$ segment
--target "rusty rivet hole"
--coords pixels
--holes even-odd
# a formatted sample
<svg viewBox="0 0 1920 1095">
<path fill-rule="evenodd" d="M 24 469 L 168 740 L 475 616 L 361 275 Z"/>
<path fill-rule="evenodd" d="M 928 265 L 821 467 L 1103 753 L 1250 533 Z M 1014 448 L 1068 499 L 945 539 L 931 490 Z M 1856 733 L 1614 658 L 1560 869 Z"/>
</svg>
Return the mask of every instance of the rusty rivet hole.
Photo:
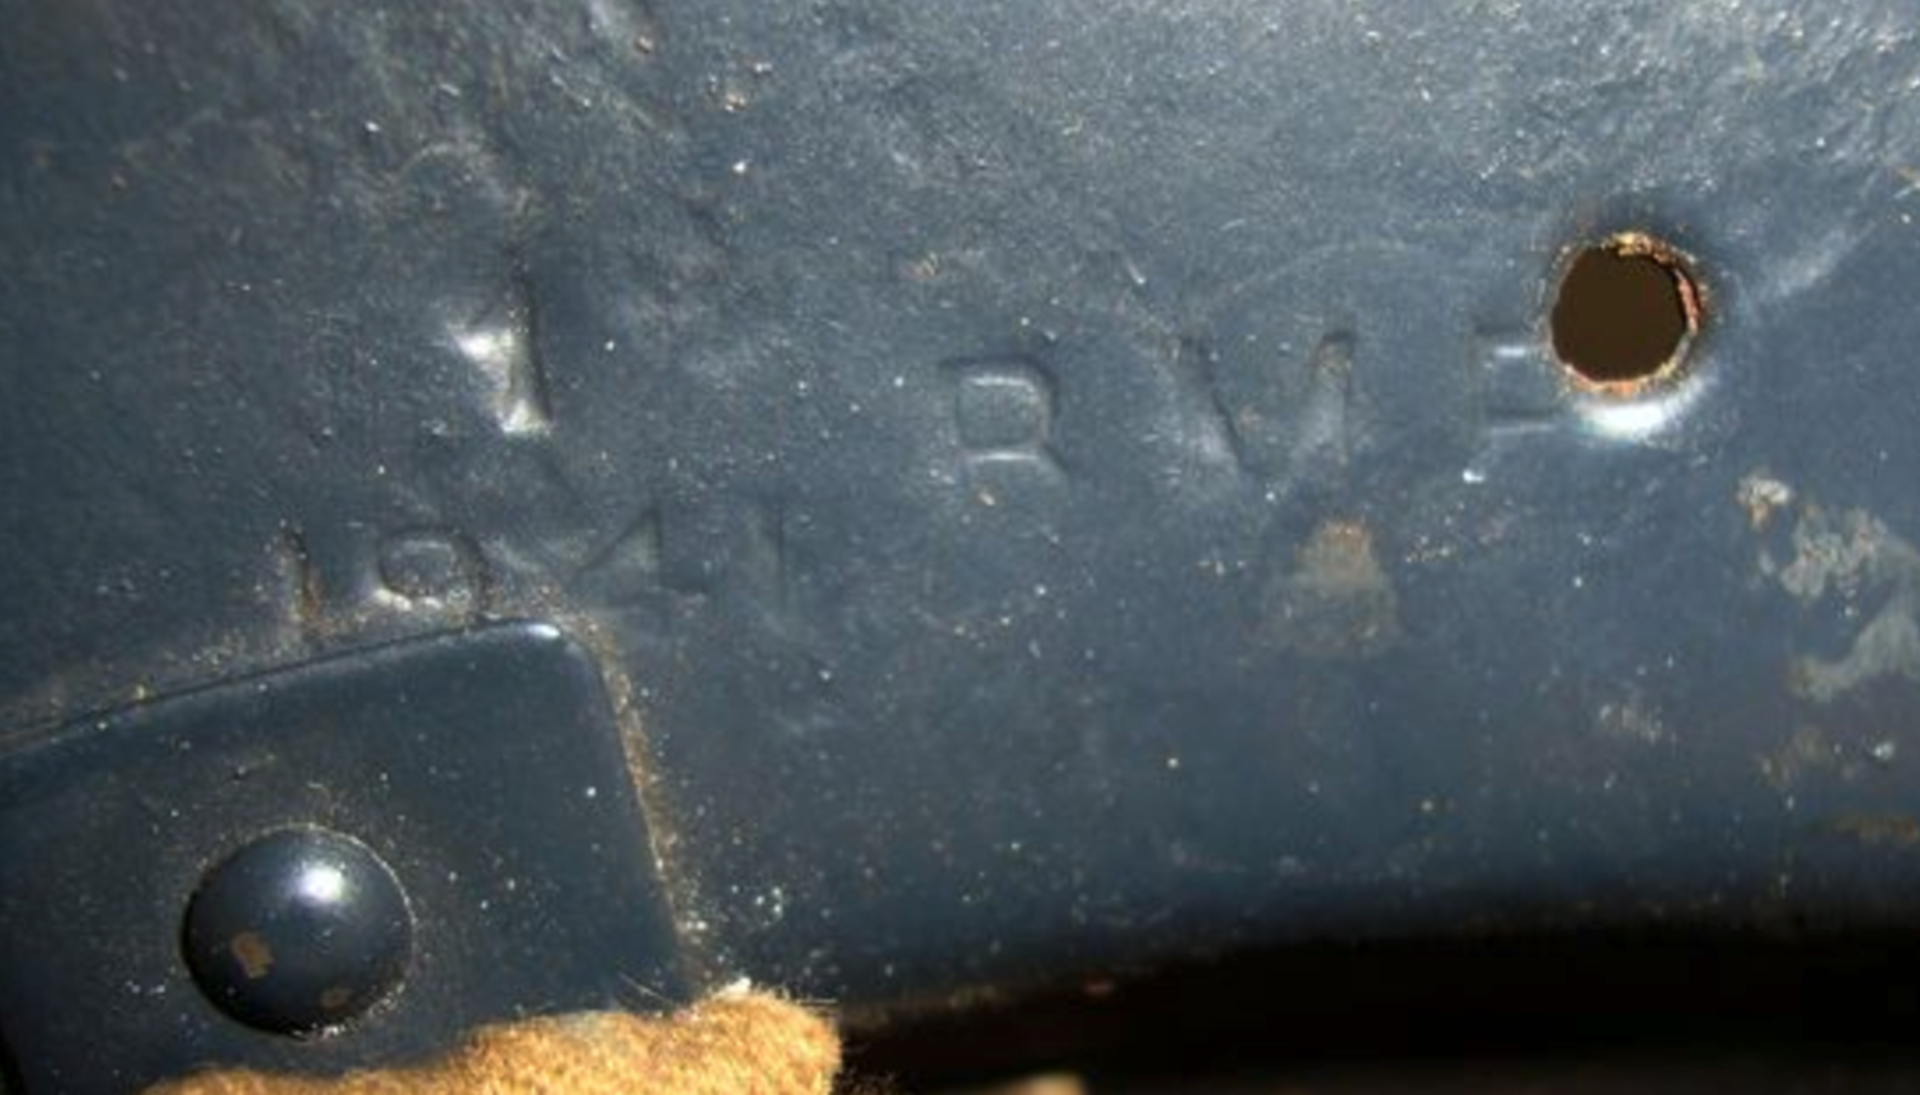
<svg viewBox="0 0 1920 1095">
<path fill-rule="evenodd" d="M 1688 351 L 1703 323 L 1705 294 L 1687 258 L 1665 241 L 1642 233 L 1626 231 L 1575 252 L 1565 266 L 1550 319 L 1552 344 L 1557 357 L 1582 387 L 1612 395 L 1637 395 L 1649 386 L 1678 375 L 1685 366 Z"/>
</svg>

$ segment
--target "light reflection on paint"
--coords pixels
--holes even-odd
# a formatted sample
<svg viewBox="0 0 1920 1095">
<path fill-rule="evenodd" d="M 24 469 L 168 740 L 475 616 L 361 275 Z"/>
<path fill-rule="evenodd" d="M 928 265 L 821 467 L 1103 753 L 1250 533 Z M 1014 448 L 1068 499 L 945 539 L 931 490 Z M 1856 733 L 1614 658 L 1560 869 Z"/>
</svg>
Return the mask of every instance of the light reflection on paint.
<svg viewBox="0 0 1920 1095">
<path fill-rule="evenodd" d="M 1700 402 L 1707 385 L 1699 376 L 1690 376 L 1675 384 L 1636 398 L 1623 398 L 1600 395 L 1586 395 L 1577 399 L 1574 409 L 1584 428 L 1590 432 L 1612 440 L 1635 442 L 1648 440 L 1676 426 Z"/>
<path fill-rule="evenodd" d="M 331 905 L 340 903 L 347 889 L 347 881 L 343 871 L 332 864 L 317 864 L 305 868 L 297 879 L 296 888 L 301 897 L 315 905 Z"/>
</svg>

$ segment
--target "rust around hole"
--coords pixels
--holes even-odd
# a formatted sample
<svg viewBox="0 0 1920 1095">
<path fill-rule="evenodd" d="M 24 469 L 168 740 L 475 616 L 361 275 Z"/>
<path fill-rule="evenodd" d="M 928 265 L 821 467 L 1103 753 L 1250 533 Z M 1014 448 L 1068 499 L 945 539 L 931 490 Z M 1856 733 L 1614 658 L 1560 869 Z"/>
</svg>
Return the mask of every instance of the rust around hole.
<svg viewBox="0 0 1920 1095">
<path fill-rule="evenodd" d="M 1688 258 L 1665 241 L 1641 232 L 1623 232 L 1575 252 L 1564 267 L 1549 324 L 1555 354 L 1581 388 L 1610 395 L 1631 397 L 1678 375 L 1685 366 L 1691 344 L 1703 328 L 1707 298 Z"/>
</svg>

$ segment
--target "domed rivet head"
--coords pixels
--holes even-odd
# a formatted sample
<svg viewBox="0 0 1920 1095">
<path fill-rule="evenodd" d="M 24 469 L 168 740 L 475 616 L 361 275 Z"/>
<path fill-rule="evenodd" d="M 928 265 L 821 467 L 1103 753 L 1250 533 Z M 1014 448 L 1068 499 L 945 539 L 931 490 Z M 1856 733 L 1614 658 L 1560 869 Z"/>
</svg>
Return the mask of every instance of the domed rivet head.
<svg viewBox="0 0 1920 1095">
<path fill-rule="evenodd" d="M 392 994 L 404 980 L 411 951 L 413 922 L 406 897 L 393 871 L 373 851 L 356 840 L 322 829 L 281 830 L 253 841 L 210 870 L 187 907 L 183 937 L 185 959 L 199 988 L 217 1007 L 239 1021 L 264 1031 L 309 1036 L 349 1022 Z"/>
</svg>

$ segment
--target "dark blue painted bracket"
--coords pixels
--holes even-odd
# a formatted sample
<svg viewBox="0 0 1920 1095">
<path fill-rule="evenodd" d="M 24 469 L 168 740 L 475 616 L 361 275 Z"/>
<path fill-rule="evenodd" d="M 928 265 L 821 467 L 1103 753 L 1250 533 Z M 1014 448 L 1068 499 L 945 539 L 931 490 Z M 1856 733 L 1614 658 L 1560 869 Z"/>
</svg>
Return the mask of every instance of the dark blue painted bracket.
<svg viewBox="0 0 1920 1095">
<path fill-rule="evenodd" d="M 671 925 L 615 720 L 593 661 L 552 626 L 523 622 L 388 646 L 89 720 L 0 767 L 0 1020 L 28 1092 L 121 1092 L 210 1063 L 330 1071 L 434 1051 L 479 1022 L 525 1013 L 648 1003 L 681 995 Z M 225 1016 L 198 989 L 180 952 L 183 914 L 207 870 L 264 833 L 315 826 L 356 839 L 391 866 L 413 915 L 412 953 L 397 993 L 336 1031 L 303 1039 L 262 1032 Z"/>
</svg>

